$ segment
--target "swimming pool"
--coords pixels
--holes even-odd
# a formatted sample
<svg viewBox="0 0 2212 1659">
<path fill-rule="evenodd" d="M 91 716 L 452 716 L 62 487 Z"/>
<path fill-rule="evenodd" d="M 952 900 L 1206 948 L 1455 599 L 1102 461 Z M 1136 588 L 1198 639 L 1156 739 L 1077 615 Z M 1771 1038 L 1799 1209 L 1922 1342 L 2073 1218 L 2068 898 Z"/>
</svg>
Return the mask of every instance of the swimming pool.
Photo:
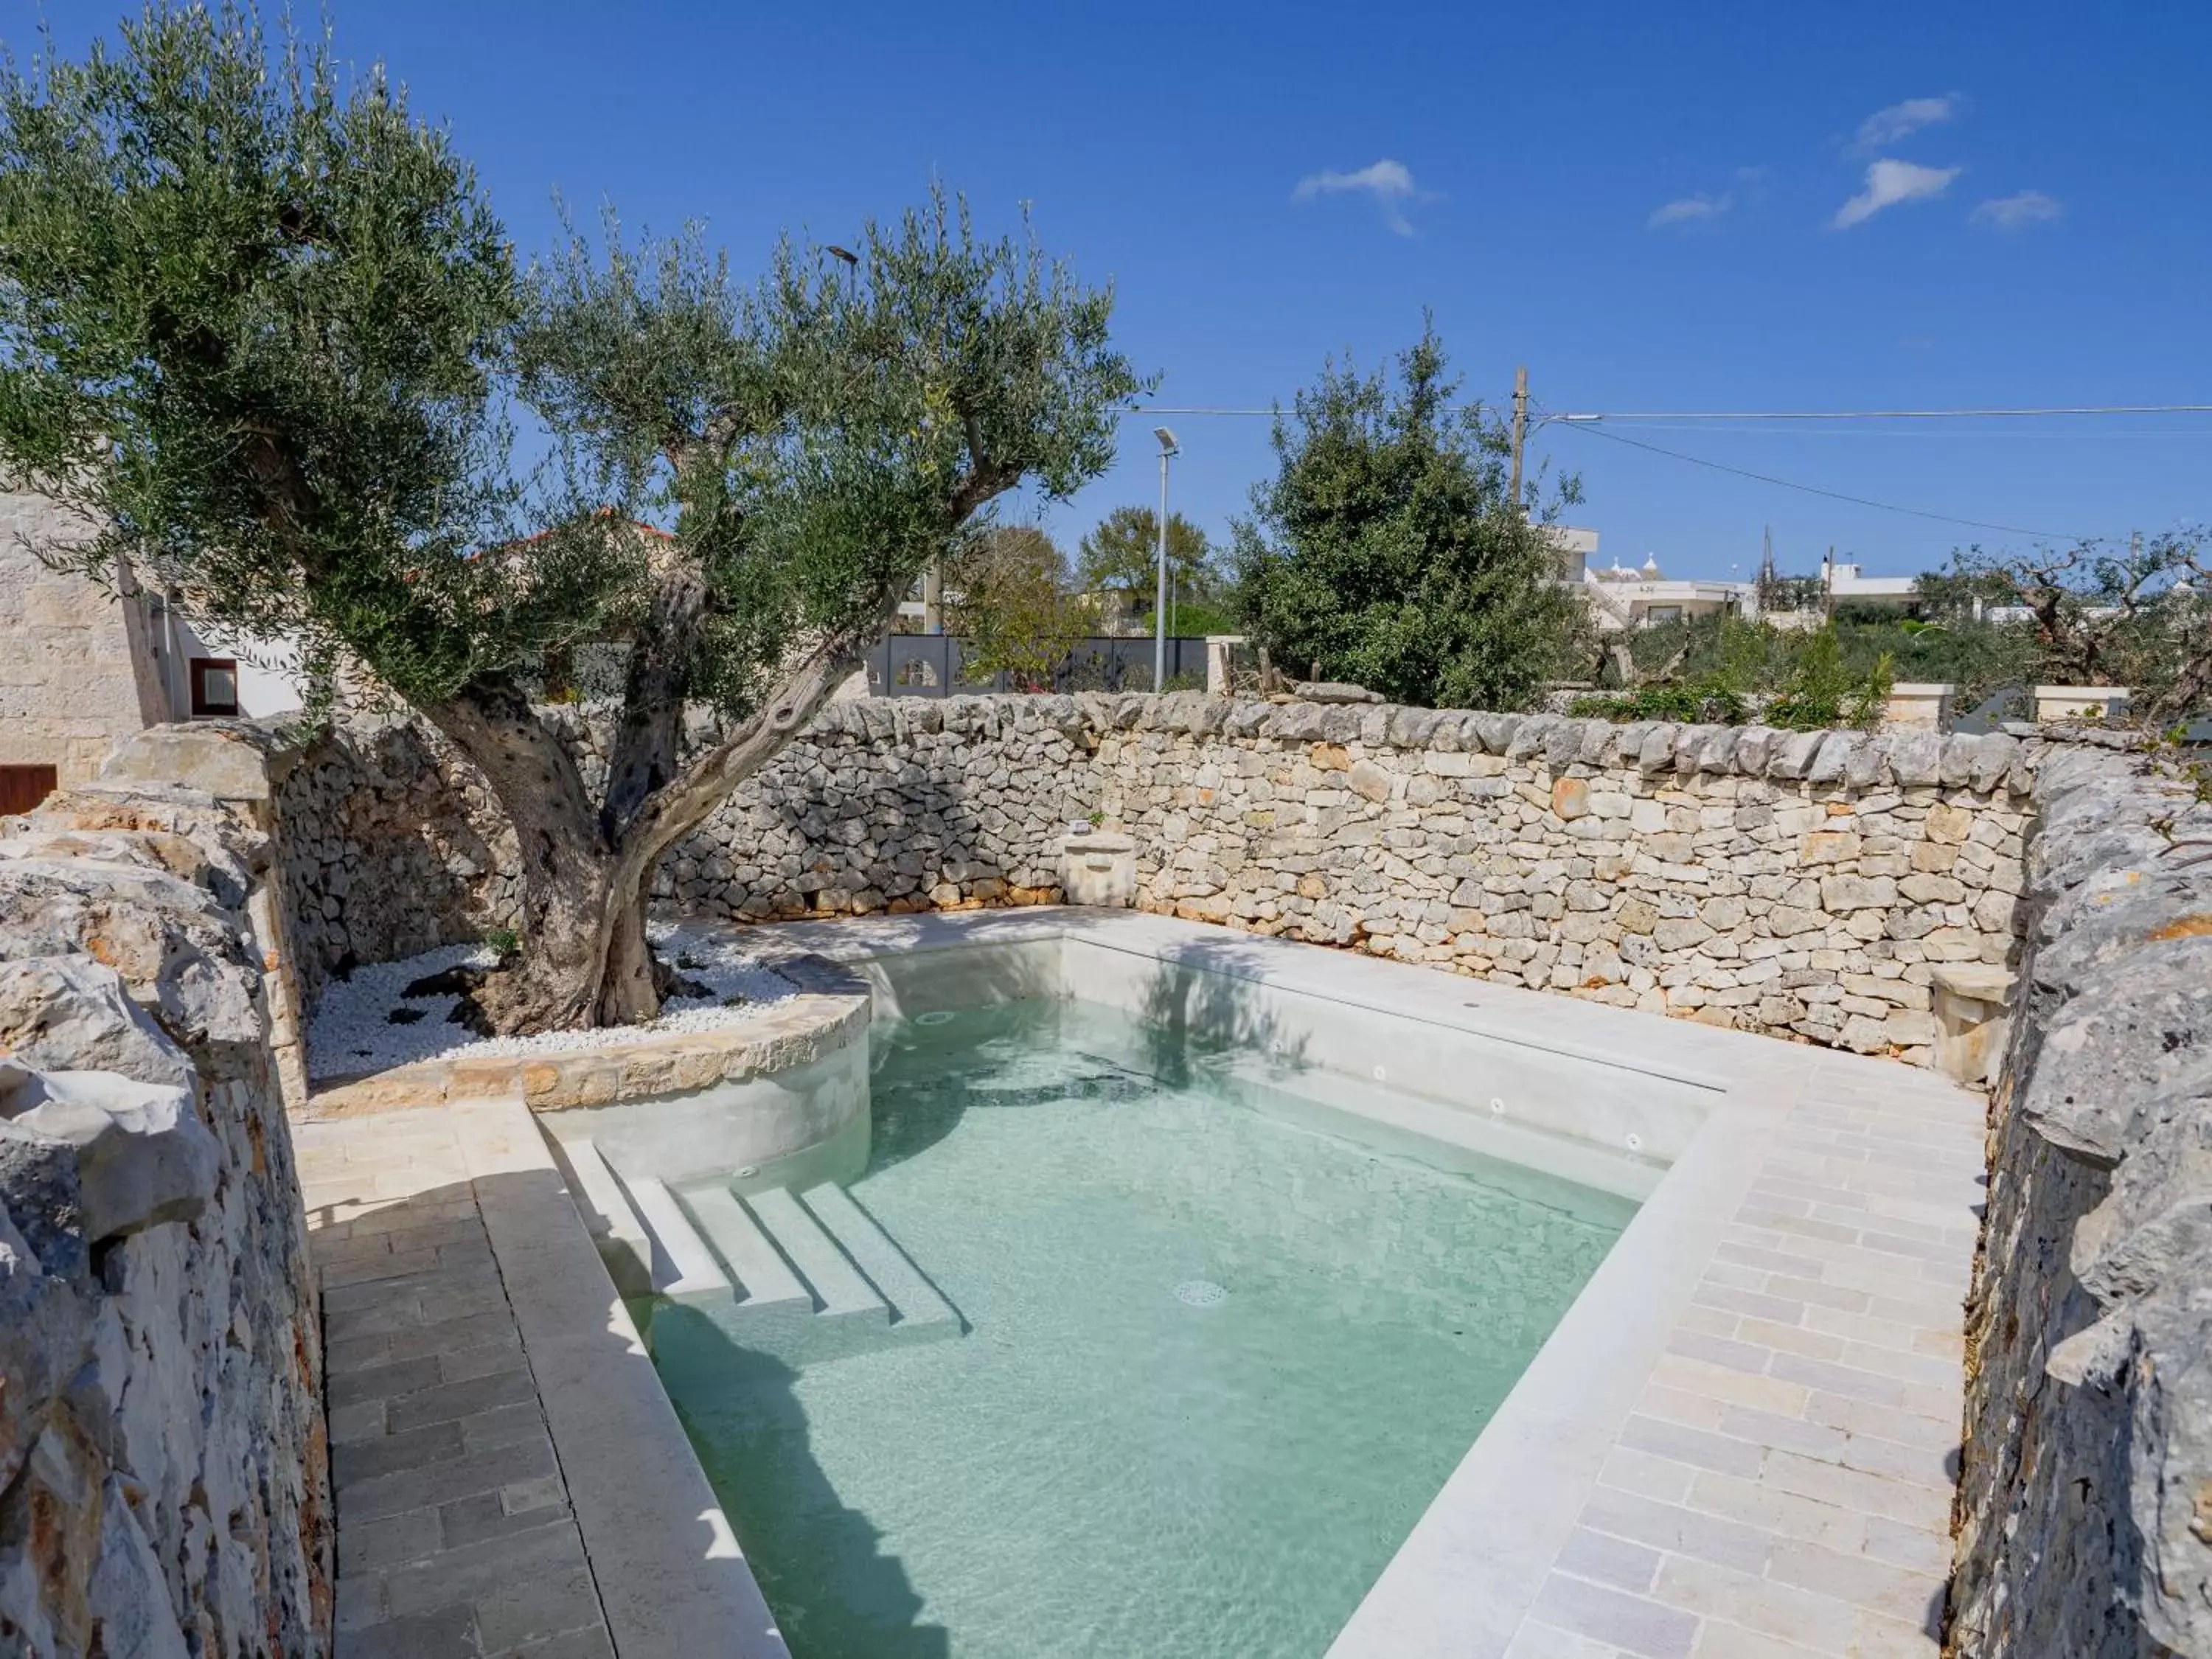
<svg viewBox="0 0 2212 1659">
<path fill-rule="evenodd" d="M 705 1233 L 752 1220 L 802 1273 L 824 1234 L 844 1246 L 825 1267 L 883 1286 L 872 1316 L 841 1321 L 818 1285 L 782 1317 L 733 1317 L 710 1296 L 659 1300 L 651 1314 L 656 1363 L 797 1656 L 1319 1655 L 1328 1644 L 1614 1243 L 1700 1111 L 1692 1087 L 1498 1045 L 1381 1010 L 1335 1006 L 1068 942 L 983 946 L 878 961 L 871 1074 L 873 1146 L 859 1179 L 795 1197 L 694 1184 L 672 1194 Z"/>
</svg>

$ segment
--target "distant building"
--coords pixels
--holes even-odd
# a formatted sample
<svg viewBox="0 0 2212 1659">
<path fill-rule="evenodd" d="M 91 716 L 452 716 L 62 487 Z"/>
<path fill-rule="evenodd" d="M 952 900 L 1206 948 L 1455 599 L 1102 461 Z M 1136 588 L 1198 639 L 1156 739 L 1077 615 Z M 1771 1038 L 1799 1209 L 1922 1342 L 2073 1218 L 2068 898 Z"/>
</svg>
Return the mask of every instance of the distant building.
<svg viewBox="0 0 2212 1659">
<path fill-rule="evenodd" d="M 1815 625 L 1840 604 L 1908 611 L 1917 602 L 1917 579 L 1908 576 L 1868 576 L 1858 565 L 1823 561 L 1809 608 L 1762 612 L 1759 583 L 1731 580 L 1667 578 L 1652 555 L 1640 567 L 1595 566 L 1599 532 L 1559 526 L 1548 532 L 1559 559 L 1559 580 L 1580 586 L 1601 632 L 1627 631 L 1723 614 L 1764 620 L 1783 628 Z"/>
<path fill-rule="evenodd" d="M 276 653 L 212 643 L 191 629 L 163 595 L 141 588 L 128 568 L 118 570 L 112 593 L 78 573 L 52 570 L 37 557 L 36 549 L 84 534 L 82 524 L 51 500 L 30 495 L 0 494 L 0 812 L 24 811 L 52 790 L 96 776 L 117 742 L 149 726 L 187 719 L 274 714 L 301 707 L 300 686 Z"/>
</svg>

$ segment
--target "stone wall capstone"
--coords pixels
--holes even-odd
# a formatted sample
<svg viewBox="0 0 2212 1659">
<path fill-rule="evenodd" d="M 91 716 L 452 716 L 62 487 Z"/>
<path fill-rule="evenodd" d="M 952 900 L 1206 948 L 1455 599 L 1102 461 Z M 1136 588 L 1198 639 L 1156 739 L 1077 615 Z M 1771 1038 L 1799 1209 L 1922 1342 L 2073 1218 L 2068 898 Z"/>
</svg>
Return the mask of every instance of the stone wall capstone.
<svg viewBox="0 0 2212 1659">
<path fill-rule="evenodd" d="M 190 787 L 103 778 L 0 825 L 0 1651 L 43 1659 L 327 1655 L 333 1620 L 332 1523 L 317 1310 L 270 1020 L 280 945 L 263 892 L 272 854 L 264 813 Z M 229 741 L 195 731 L 186 746 Z"/>
<path fill-rule="evenodd" d="M 1954 1649 L 1972 1659 L 2134 1659 L 2148 1655 L 2212 1656 L 2212 809 L 2189 783 L 2139 759 L 2077 750 L 2046 759 L 2039 779 L 2039 831 L 2029 850 L 2023 971 L 2007 1060 L 1992 1100 L 1990 1189 L 1966 1333 L 1968 1383 L 1952 1616 Z"/>
</svg>

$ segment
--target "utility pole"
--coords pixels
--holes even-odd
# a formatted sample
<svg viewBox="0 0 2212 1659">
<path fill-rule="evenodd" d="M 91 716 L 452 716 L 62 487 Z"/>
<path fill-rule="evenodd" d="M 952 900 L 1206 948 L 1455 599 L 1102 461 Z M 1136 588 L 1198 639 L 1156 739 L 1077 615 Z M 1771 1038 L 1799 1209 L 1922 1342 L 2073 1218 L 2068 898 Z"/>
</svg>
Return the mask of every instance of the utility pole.
<svg viewBox="0 0 2212 1659">
<path fill-rule="evenodd" d="M 1168 563 L 1169 484 L 1170 462 L 1180 451 L 1175 434 L 1167 428 L 1155 428 L 1155 436 L 1160 447 L 1160 504 L 1158 524 L 1154 677 L 1152 687 L 1156 694 L 1161 690 L 1165 676 L 1165 645 L 1169 597 Z"/>
<path fill-rule="evenodd" d="M 1516 368 L 1511 429 L 1511 494 L 1513 504 L 1517 512 L 1522 508 L 1522 488 L 1528 399 L 1528 371 L 1525 365 Z"/>
</svg>

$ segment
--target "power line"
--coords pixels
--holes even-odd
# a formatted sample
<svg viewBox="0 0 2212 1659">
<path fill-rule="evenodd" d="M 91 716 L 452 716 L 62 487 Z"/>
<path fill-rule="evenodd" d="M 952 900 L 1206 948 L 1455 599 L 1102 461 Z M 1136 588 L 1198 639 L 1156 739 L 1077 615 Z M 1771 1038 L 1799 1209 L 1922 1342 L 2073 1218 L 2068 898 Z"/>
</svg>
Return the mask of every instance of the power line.
<svg viewBox="0 0 2212 1659">
<path fill-rule="evenodd" d="M 2122 405 L 1812 411 L 1563 411 L 1549 414 L 1547 419 L 1570 424 L 1590 424 L 1606 421 L 1633 422 L 1653 421 L 1688 422 L 1780 421 L 1798 422 L 2121 416 L 2172 414 L 2212 414 L 2212 404 L 2175 404 L 2158 405 Z M 1164 415 L 1267 417 L 1281 412 L 1277 407 L 1137 405 L 1118 411 L 1125 416 Z"/>
<path fill-rule="evenodd" d="M 1586 423 L 1561 422 L 1570 428 L 1666 457 L 1762 483 L 1856 505 L 1945 523 L 2057 541 L 2078 541 L 2090 538 L 1972 520 L 1865 498 L 1746 470 L 1633 439 Z"/>
<path fill-rule="evenodd" d="M 1907 420 L 2132 416 L 2158 414 L 2212 413 L 2212 404 L 2167 404 L 2017 408 L 1992 408 L 1815 411 L 1644 411 L 1558 412 L 1550 417 L 1563 422 L 1575 423 L 1606 421 L 1786 421 Z"/>
</svg>

